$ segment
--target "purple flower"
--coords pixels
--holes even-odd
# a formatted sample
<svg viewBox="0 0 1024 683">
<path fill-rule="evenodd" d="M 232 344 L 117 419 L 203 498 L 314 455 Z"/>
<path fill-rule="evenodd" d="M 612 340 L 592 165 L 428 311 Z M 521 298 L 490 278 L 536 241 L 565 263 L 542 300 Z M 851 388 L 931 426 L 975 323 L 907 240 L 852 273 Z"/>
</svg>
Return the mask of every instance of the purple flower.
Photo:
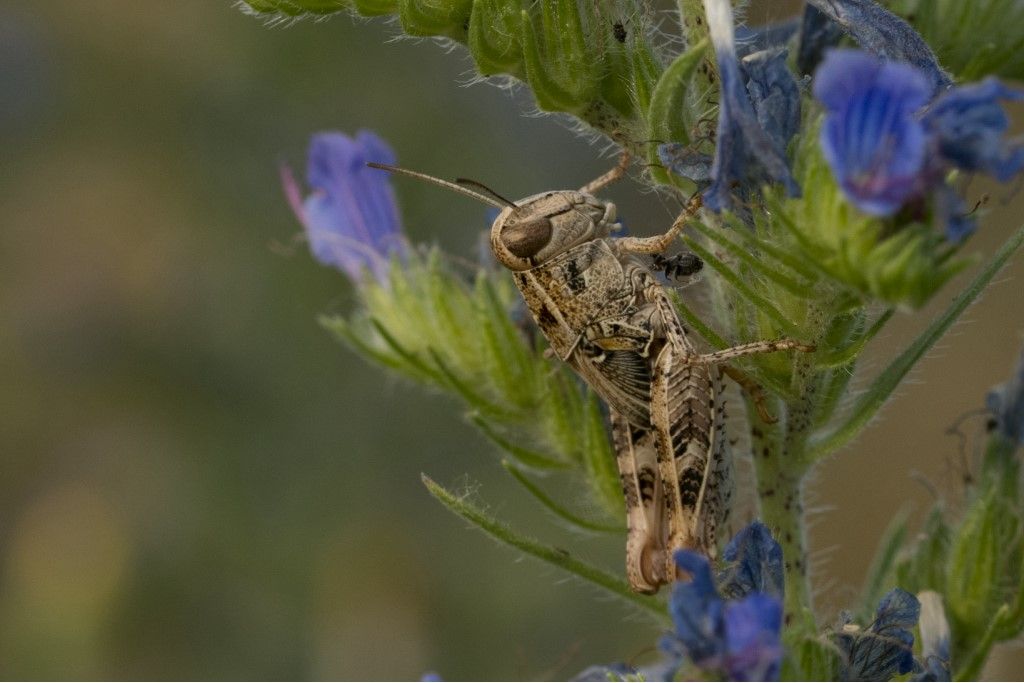
<svg viewBox="0 0 1024 683">
<path fill-rule="evenodd" d="M 766 180 L 782 182 L 791 196 L 799 195 L 800 189 L 790 173 L 785 154 L 785 147 L 799 120 L 799 94 L 795 81 L 785 66 L 785 51 L 775 50 L 748 57 L 741 68 L 736 51 L 732 10 L 729 0 L 704 0 L 710 34 L 714 44 L 720 77 L 720 101 L 715 154 L 711 170 L 711 185 L 704 196 L 706 206 L 716 211 L 730 207 L 733 187 Z"/>
<path fill-rule="evenodd" d="M 1003 383 L 991 389 L 986 398 L 987 406 L 995 422 L 994 428 L 1005 438 L 1011 442 L 1024 445 L 1024 352 L 1023 350 L 1012 375 Z"/>
<path fill-rule="evenodd" d="M 1009 89 L 993 78 L 978 84 L 952 87 L 933 101 L 934 85 L 927 72 L 906 63 L 884 61 L 857 50 L 830 50 L 815 77 L 814 96 L 825 105 L 826 114 L 820 137 L 823 153 L 845 195 L 861 210 L 874 216 L 891 216 L 907 205 L 932 197 L 934 210 L 945 224 L 947 239 L 957 243 L 973 231 L 974 225 L 961 199 L 946 182 L 949 170 L 989 173 L 1004 182 L 1024 169 L 1024 144 L 1005 140 L 1008 122 L 999 100 L 1024 99 L 1024 93 Z"/>
<path fill-rule="evenodd" d="M 951 85 L 950 77 L 941 68 L 935 55 L 924 39 L 904 20 L 883 7 L 874 0 L 808 0 L 810 4 L 828 17 L 849 34 L 865 49 L 886 60 L 907 63 L 918 69 L 928 84 L 930 97 Z"/>
<path fill-rule="evenodd" d="M 878 606 L 874 622 L 865 629 L 853 625 L 846 616 L 835 636 L 835 642 L 843 656 L 839 680 L 854 681 L 888 681 L 894 676 L 909 673 L 915 668 L 913 653 L 914 636 L 911 630 L 917 624 L 922 606 L 914 595 L 897 588 L 884 595 Z"/>
<path fill-rule="evenodd" d="M 772 536 L 768 528 L 761 522 L 755 521 L 737 533 L 725 548 L 722 557 L 727 566 L 718 576 L 718 584 L 720 592 L 729 599 L 738 599 L 753 593 L 761 593 L 780 598 L 784 596 L 784 567 L 781 547 Z"/>
<path fill-rule="evenodd" d="M 379 282 L 386 280 L 390 256 L 403 254 L 406 248 L 397 206 L 388 175 L 365 165 L 368 161 L 395 164 L 394 152 L 381 138 L 369 131 L 359 131 L 354 139 L 338 132 L 324 132 L 312 137 L 308 155 L 307 182 L 313 191 L 304 199 L 289 167 L 283 165 L 281 172 L 284 189 L 293 210 L 305 229 L 312 254 L 319 262 L 342 270 L 354 283 L 362 283 L 366 270 Z"/>
<path fill-rule="evenodd" d="M 969 172 L 983 172 L 993 176 L 1001 182 L 1006 182 L 1024 169 L 1024 142 L 1009 143 L 1004 139 L 1009 127 L 1009 120 L 999 101 L 1024 101 L 1024 91 L 1010 89 L 992 76 L 982 82 L 953 88 L 937 99 L 924 116 L 923 122 L 937 142 L 939 155 L 951 165 Z"/>
<path fill-rule="evenodd" d="M 669 606 L 676 630 L 662 641 L 662 648 L 681 659 L 685 657 L 703 670 L 724 675 L 731 681 L 777 680 L 783 651 L 780 640 L 782 621 L 782 604 L 779 596 L 754 591 L 748 592 L 739 600 L 724 600 L 716 589 L 708 559 L 702 555 L 687 551 L 678 551 L 675 555 L 677 566 L 691 576 L 691 580 L 677 582 L 673 590 Z M 761 524 L 756 523 L 742 532 L 730 545 L 733 549 L 733 557 L 752 586 L 773 586 L 776 556 L 781 567 L 781 551 Z"/>
<path fill-rule="evenodd" d="M 851 50 L 835 50 L 828 53 L 814 80 L 814 96 L 825 105 L 827 113 L 821 132 L 821 143 L 824 155 L 840 186 L 855 205 L 866 213 L 879 216 L 891 215 L 923 191 L 926 166 L 927 141 L 924 127 L 915 114 L 930 100 L 931 86 L 917 70 L 906 64 L 881 61 L 864 52 Z"/>
</svg>

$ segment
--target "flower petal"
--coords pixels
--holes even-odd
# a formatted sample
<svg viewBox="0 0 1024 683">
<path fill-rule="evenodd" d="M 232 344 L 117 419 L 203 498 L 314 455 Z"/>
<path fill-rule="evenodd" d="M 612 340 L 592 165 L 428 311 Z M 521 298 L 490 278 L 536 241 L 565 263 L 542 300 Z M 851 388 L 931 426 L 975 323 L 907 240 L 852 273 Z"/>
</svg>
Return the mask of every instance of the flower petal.
<svg viewBox="0 0 1024 683">
<path fill-rule="evenodd" d="M 723 553 L 722 559 L 726 562 L 734 563 L 719 576 L 719 589 L 727 599 L 738 599 L 753 593 L 761 593 L 782 598 L 784 591 L 783 557 L 781 546 L 776 542 L 768 528 L 760 522 L 755 521 L 739 532 L 728 544 Z"/>
<path fill-rule="evenodd" d="M 810 4 L 832 19 L 856 40 L 865 49 L 888 60 L 909 63 L 923 72 L 929 85 L 929 98 L 950 85 L 952 81 L 947 73 L 942 70 L 934 53 L 921 36 L 905 21 L 880 5 L 873 0 L 808 0 Z"/>
<path fill-rule="evenodd" d="M 911 630 L 917 623 L 920 612 L 920 604 L 915 596 L 900 589 L 894 589 L 884 596 L 879 604 L 874 622 L 865 630 L 845 629 L 836 635 L 836 644 L 845 655 L 841 673 L 841 680 L 866 681 L 886 681 L 897 675 L 909 673 L 914 667 L 913 649 L 914 637 Z"/>
<path fill-rule="evenodd" d="M 815 76 L 814 96 L 825 105 L 827 113 L 820 133 L 823 152 L 838 182 L 850 200 L 865 212 L 874 215 L 891 215 L 910 199 L 923 193 L 930 179 L 926 162 L 927 145 L 924 127 L 914 114 L 928 102 L 930 87 L 922 73 L 909 65 L 883 62 L 861 51 L 834 50 L 829 52 Z"/>
<path fill-rule="evenodd" d="M 1004 137 L 1009 127 L 1009 120 L 999 100 L 1018 101 L 1024 100 L 1024 91 L 1009 88 L 993 76 L 979 83 L 951 88 L 935 102 L 924 117 L 924 124 L 937 136 L 940 154 L 951 164 L 966 171 L 980 171 L 990 174 L 1003 183 L 1024 170 L 1024 143 L 1007 141 Z"/>
<path fill-rule="evenodd" d="M 720 78 L 720 95 L 715 157 L 711 172 L 712 184 L 704 196 L 705 205 L 716 212 L 731 206 L 731 195 L 734 185 L 766 175 L 768 179 L 783 183 L 791 196 L 799 196 L 800 190 L 789 170 L 785 157 L 759 123 L 756 112 L 745 87 L 745 81 L 736 55 L 732 9 L 729 0 L 704 0 L 711 38 L 715 48 Z"/>
<path fill-rule="evenodd" d="M 724 605 L 715 588 L 708 559 L 702 555 L 689 551 L 682 550 L 675 553 L 674 558 L 679 569 L 688 573 L 692 577 L 690 581 L 679 581 L 675 583 L 670 599 L 669 610 L 675 625 L 675 634 L 690 658 L 699 665 L 719 658 L 723 651 L 722 616 Z"/>
<path fill-rule="evenodd" d="M 934 591 L 921 591 L 917 596 L 921 606 L 919 627 L 922 644 L 922 660 L 924 671 L 913 679 L 919 681 L 951 681 L 950 662 L 950 628 L 946 619 L 942 596 Z"/>
<path fill-rule="evenodd" d="M 729 603 L 724 614 L 726 647 L 725 669 L 730 681 L 771 681 L 778 680 L 783 650 L 780 640 L 783 610 L 780 600 L 774 597 L 755 593 L 741 601 Z"/>
<path fill-rule="evenodd" d="M 1005 382 L 991 389 L 986 398 L 987 407 L 995 419 L 996 429 L 1006 438 L 1014 443 L 1024 444 L 1024 350 L 1022 352 L 1016 367 L 1010 378 Z"/>
<path fill-rule="evenodd" d="M 389 257 L 395 253 L 401 254 L 405 249 L 397 205 L 387 174 L 365 166 L 368 161 L 391 164 L 395 162 L 394 154 L 382 139 L 369 131 L 360 131 L 354 139 L 337 132 L 319 133 L 312 138 L 308 155 L 307 180 L 313 192 L 303 200 L 299 199 L 300 191 L 289 169 L 282 168 L 282 183 L 289 202 L 306 231 L 312 254 L 321 263 L 339 268 L 358 284 L 362 279 L 364 270 L 368 270 L 379 282 L 384 280 Z"/>
</svg>

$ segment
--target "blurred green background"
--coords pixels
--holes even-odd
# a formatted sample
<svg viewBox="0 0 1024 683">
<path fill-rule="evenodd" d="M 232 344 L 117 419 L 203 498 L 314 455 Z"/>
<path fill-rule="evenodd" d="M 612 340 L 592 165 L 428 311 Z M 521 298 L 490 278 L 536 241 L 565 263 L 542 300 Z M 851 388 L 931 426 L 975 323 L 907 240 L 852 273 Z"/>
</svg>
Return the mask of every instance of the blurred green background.
<svg viewBox="0 0 1024 683">
<path fill-rule="evenodd" d="M 242 14 L 227 0 L 132 1 L 6 0 L 0 7 L 0 512 L 0 676 L 7 678 L 418 678 L 426 669 L 459 678 L 565 678 L 592 663 L 643 656 L 657 639 L 657 627 L 593 591 L 489 541 L 441 508 L 419 485 L 421 470 L 455 488 L 472 489 L 516 526 L 611 568 L 622 566 L 621 537 L 569 537 L 502 472 L 493 449 L 459 418 L 459 405 L 383 375 L 334 343 L 314 320 L 320 312 L 349 310 L 353 295 L 344 277 L 311 261 L 278 185 L 278 164 L 285 159 L 302 171 L 308 135 L 319 130 L 373 128 L 393 143 L 402 164 L 444 176 L 475 177 L 512 196 L 582 184 L 612 163 L 553 117 L 529 117 L 529 95 L 469 83 L 468 61 L 427 41 L 395 40 L 397 28 L 382 21 L 339 19 L 273 28 Z M 981 405 L 986 388 L 1010 372 L 1024 331 L 1021 257 L 925 362 L 866 437 L 821 469 L 812 490 L 818 609 L 829 618 L 854 599 L 881 530 L 899 509 L 921 512 L 937 494 L 956 500 L 976 443 L 943 434 L 961 415 Z M 482 208 L 429 187 L 401 181 L 398 189 L 410 235 L 473 259 L 486 221 Z M 1012 189 L 978 185 L 971 197 L 992 191 L 989 220 L 970 248 L 988 254 L 1024 213 L 1024 200 Z M 653 231 L 667 224 L 675 210 L 629 182 L 610 191 L 632 229 Z M 866 359 L 875 368 L 930 317 L 929 311 L 900 319 Z M 752 23 L 795 5 L 763 2 L 748 12 Z M 963 430 L 977 436 L 984 418 L 974 418 Z"/>
</svg>

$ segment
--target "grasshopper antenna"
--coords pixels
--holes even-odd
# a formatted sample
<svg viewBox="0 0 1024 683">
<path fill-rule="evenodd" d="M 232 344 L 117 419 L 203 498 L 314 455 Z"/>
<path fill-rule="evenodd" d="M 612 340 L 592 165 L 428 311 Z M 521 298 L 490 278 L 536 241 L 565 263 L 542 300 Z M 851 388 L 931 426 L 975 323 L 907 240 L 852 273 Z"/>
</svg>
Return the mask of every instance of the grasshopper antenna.
<svg viewBox="0 0 1024 683">
<path fill-rule="evenodd" d="M 481 184 L 471 181 L 460 180 L 457 184 L 422 173 L 394 166 L 372 162 L 367 162 L 367 166 L 407 176 L 440 186 L 472 198 L 500 209 L 509 206 L 515 207 L 513 203 L 501 197 Z M 469 183 L 487 190 L 489 194 L 474 191 L 458 183 Z"/>
<path fill-rule="evenodd" d="M 461 178 L 457 178 L 455 182 L 462 186 L 469 186 L 474 187 L 486 194 L 501 202 L 507 207 L 518 208 L 516 204 L 482 183 L 471 179 Z"/>
</svg>

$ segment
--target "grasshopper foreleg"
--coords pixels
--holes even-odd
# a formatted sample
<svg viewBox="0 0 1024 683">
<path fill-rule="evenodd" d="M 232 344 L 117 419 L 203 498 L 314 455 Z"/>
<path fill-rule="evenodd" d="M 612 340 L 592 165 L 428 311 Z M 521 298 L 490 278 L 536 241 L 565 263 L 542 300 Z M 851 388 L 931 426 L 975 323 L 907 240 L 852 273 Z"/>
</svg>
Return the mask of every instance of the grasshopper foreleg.
<svg viewBox="0 0 1024 683">
<path fill-rule="evenodd" d="M 650 237 L 623 237 L 615 240 L 619 248 L 626 252 L 648 254 L 660 253 L 666 250 L 689 220 L 695 216 L 702 205 L 702 198 L 700 193 L 691 198 L 682 212 L 676 219 L 668 230 L 663 234 Z"/>
</svg>

